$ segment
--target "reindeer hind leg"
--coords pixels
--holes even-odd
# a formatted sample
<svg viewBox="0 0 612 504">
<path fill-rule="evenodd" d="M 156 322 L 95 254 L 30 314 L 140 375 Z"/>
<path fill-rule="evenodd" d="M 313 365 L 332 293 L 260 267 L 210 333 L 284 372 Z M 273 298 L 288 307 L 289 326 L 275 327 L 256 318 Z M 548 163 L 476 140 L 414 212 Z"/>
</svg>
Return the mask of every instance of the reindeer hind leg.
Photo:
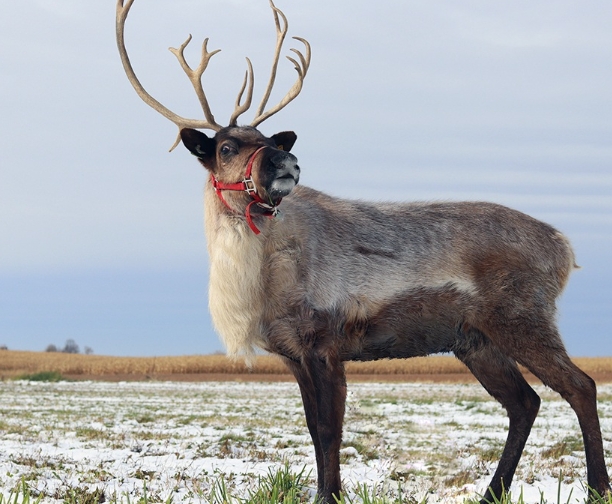
<svg viewBox="0 0 612 504">
<path fill-rule="evenodd" d="M 554 322 L 545 316 L 537 317 L 527 316 L 513 319 L 514 327 L 505 327 L 500 331 L 491 331 L 491 338 L 521 364 L 527 368 L 545 384 L 560 394 L 570 405 L 576 414 L 581 428 L 586 454 L 587 480 L 591 495 L 606 495 L 610 493 L 610 485 L 604 458 L 602 438 L 597 409 L 596 386 L 594 381 L 570 360 Z"/>
<path fill-rule="evenodd" d="M 470 370 L 487 391 L 492 396 L 506 409 L 509 419 L 509 429 L 506 441 L 498 466 L 481 503 L 498 502 L 504 489 L 509 488 L 532 426 L 539 410 L 540 398 L 524 379 L 514 360 L 508 357 L 483 334 L 472 328 L 455 347 L 454 353 Z"/>
</svg>

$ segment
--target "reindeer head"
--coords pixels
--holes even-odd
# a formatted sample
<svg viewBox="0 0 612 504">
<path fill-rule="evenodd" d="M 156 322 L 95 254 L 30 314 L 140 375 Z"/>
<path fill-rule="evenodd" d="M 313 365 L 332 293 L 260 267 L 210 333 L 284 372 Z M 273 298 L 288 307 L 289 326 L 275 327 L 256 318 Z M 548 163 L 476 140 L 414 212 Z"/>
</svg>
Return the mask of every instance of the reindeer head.
<svg viewBox="0 0 612 504">
<path fill-rule="evenodd" d="M 237 190 L 253 190 L 263 201 L 275 207 L 284 196 L 288 195 L 299 181 L 300 170 L 295 156 L 289 152 L 297 138 L 294 132 L 289 131 L 276 134 L 268 138 L 252 127 L 242 127 L 232 126 L 220 130 L 212 138 L 195 129 L 185 128 L 181 130 L 180 135 L 184 145 L 211 173 L 218 188 L 230 188 L 238 181 L 250 180 L 245 188 L 241 187 Z"/>
</svg>

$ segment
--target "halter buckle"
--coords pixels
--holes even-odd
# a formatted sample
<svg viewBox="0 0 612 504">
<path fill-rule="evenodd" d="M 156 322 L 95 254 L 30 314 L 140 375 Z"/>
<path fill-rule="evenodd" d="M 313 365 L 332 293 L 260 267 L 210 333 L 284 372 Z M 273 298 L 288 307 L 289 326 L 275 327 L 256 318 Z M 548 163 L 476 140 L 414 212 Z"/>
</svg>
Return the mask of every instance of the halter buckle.
<svg viewBox="0 0 612 504">
<path fill-rule="evenodd" d="M 257 189 L 254 180 L 251 178 L 253 177 L 243 178 L 242 182 L 244 186 L 244 191 L 248 193 L 249 195 L 256 194 L 257 194 Z"/>
</svg>

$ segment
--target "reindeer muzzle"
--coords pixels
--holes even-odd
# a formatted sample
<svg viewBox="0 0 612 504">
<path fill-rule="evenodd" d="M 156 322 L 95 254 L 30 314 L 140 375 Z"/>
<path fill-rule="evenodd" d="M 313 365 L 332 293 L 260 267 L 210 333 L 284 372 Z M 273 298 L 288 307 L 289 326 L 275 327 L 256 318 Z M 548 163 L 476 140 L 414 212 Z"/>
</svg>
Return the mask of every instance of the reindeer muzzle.
<svg viewBox="0 0 612 504">
<path fill-rule="evenodd" d="M 290 153 L 280 152 L 273 155 L 269 161 L 271 166 L 272 176 L 270 182 L 267 184 L 266 191 L 272 200 L 276 201 L 288 195 L 295 187 L 299 183 L 300 170 L 296 157 Z"/>
</svg>

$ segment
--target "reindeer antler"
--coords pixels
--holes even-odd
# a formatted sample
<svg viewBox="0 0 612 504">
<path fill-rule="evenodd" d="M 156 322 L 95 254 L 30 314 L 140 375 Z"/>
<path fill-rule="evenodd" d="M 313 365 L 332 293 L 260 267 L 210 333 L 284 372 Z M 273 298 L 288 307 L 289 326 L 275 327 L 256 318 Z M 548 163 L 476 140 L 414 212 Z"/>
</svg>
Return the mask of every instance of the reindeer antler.
<svg viewBox="0 0 612 504">
<path fill-rule="evenodd" d="M 178 115 L 167 108 L 150 95 L 144 88 L 136 76 L 127 53 L 124 39 L 125 21 L 135 0 L 117 0 L 116 13 L 116 37 L 122 63 L 128 79 L 141 99 L 155 110 L 174 123 L 180 130 L 184 128 L 207 129 L 218 131 L 223 127 L 216 122 L 210 108 L 202 84 L 202 77 L 212 57 L 221 50 L 209 52 L 207 48 L 208 38 L 203 41 L 201 60 L 197 68 L 192 69 L 185 59 L 184 50 L 192 39 L 191 34 L 179 48 L 168 48 L 176 57 L 195 90 L 204 114 L 205 120 L 189 119 Z M 281 50 L 288 27 L 287 17 L 270 1 L 270 5 L 273 11 L 277 33 L 277 43 L 269 82 L 251 126 L 256 126 L 283 108 L 299 94 L 310 63 L 311 52 L 309 43 L 301 38 L 293 37 L 305 45 L 306 56 L 296 49 L 290 49 L 298 55 L 299 62 L 291 57 L 287 57 L 294 65 L 299 77 L 291 89 L 279 103 L 265 112 L 263 111 L 268 101 L 275 81 L 277 68 Z M 230 118 L 229 126 L 236 126 L 238 117 L 251 107 L 254 83 L 254 74 L 251 62 L 247 57 L 247 71 L 236 101 L 235 109 Z M 174 149 L 180 140 L 180 133 L 176 141 L 170 150 Z M 241 101 L 246 92 L 244 103 Z M 280 17 L 284 21 L 281 27 Z"/>
<path fill-rule="evenodd" d="M 124 69 L 129 81 L 141 99 L 155 110 L 174 123 L 180 129 L 187 127 L 219 131 L 222 127 L 214 119 L 207 102 L 201 83 L 201 77 L 208 64 L 210 57 L 219 51 L 208 52 L 206 48 L 207 40 L 203 45 L 201 62 L 195 72 L 188 66 L 183 56 L 183 51 L 191 39 L 191 35 L 179 50 L 171 49 L 178 59 L 191 81 L 200 100 L 206 120 L 188 119 L 178 115 L 167 108 L 150 95 L 144 88 L 136 76 L 128 56 L 124 39 L 125 22 L 134 0 L 127 0 L 124 5 L 124 0 L 118 0 L 116 10 L 116 37 L 120 55 Z M 174 149 L 180 140 L 179 136 L 170 150 Z"/>
</svg>

